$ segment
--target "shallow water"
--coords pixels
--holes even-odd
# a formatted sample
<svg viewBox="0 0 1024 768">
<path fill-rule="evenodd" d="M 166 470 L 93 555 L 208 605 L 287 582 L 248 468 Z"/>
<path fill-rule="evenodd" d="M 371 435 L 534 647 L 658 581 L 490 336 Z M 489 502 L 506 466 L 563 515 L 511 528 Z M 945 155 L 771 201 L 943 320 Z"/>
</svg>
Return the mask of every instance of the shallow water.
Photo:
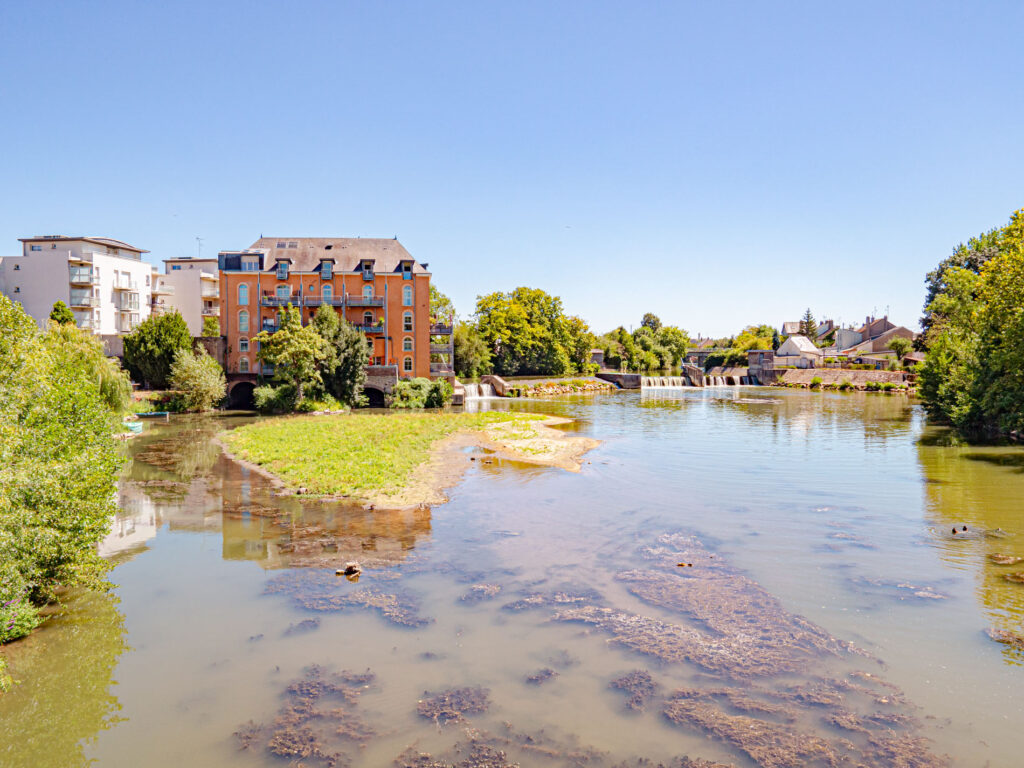
<svg viewBox="0 0 1024 768">
<path fill-rule="evenodd" d="M 8 737 L 0 746 L 2 766 L 272 766 L 290 762 L 268 750 L 290 685 L 310 666 L 375 674 L 369 686 L 314 700 L 320 715 L 300 721 L 319 736 L 325 754 L 344 753 L 337 765 L 387 766 L 407 748 L 467 761 L 473 749 L 447 753 L 458 741 L 491 745 L 522 765 L 607 765 L 643 757 L 662 762 L 683 754 L 740 766 L 782 764 L 744 747 L 722 727 L 710 738 L 707 718 L 747 717 L 833 744 L 846 737 L 867 751 L 865 738 L 826 722 L 836 708 L 782 700 L 794 686 L 868 671 L 897 703 L 876 704 L 845 691 L 842 705 L 862 719 L 881 712 L 920 721 L 897 732 L 930 740 L 926 752 L 964 766 L 1014 766 L 1024 745 L 1021 655 L 985 635 L 990 627 L 1024 631 L 1024 587 L 1003 577 L 1020 569 L 990 563 L 989 554 L 1024 555 L 1024 450 L 951 446 L 904 397 L 745 388 L 653 390 L 542 401 L 484 401 L 479 408 L 543 411 L 577 419 L 566 428 L 603 440 L 578 474 L 504 461 L 467 462 L 467 475 L 444 506 L 403 512 L 355 509 L 276 496 L 260 478 L 222 458 L 211 437 L 243 418 L 192 418 L 151 426 L 128 446 L 134 459 L 121 490 L 122 513 L 104 549 L 117 560 L 115 596 L 73 596 L 43 630 L 6 650 L 19 687 L 0 701 L 0 720 Z M 720 654 L 671 659 L 605 623 L 562 620 L 579 608 L 648 620 L 705 638 Z M 489 708 L 459 724 L 417 714 L 424 693 L 465 686 L 487 688 Z M 808 620 L 815 643 L 848 642 L 863 654 L 815 652 L 794 666 L 779 638 L 800 625 L 798 615 Z M 629 710 L 611 681 L 640 668 L 659 686 L 642 712 Z M 787 711 L 755 714 L 737 703 L 736 690 Z M 333 575 L 334 568 L 355 559 L 367 569 L 356 584 Z M 360 720 L 358 739 L 337 734 L 341 709 Z M 248 723 L 265 726 L 243 750 L 235 733 Z M 714 625 L 724 619 L 750 622 L 750 632 Z M 740 670 L 753 659 L 768 665 L 752 678 Z M 643 594 L 636 584 L 668 585 L 663 592 Z M 697 698 L 665 703 L 681 687 Z M 526 678 L 547 669 L 557 673 L 539 684 Z M 865 750 L 867 764 L 892 764 Z M 673 724 L 664 709 L 691 717 Z M 675 573 L 680 557 L 695 562 Z M 983 536 L 996 527 L 1012 536 Z M 313 755 L 304 765 L 329 764 Z"/>
</svg>

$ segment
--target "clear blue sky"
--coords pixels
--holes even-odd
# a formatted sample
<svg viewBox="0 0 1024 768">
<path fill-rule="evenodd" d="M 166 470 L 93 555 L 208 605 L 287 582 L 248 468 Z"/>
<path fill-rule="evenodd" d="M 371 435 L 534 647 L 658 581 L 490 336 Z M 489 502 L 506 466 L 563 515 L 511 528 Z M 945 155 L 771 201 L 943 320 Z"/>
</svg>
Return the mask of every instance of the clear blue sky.
<svg viewBox="0 0 1024 768">
<path fill-rule="evenodd" d="M 645 310 L 703 335 L 723 335 L 749 324 L 797 319 L 804 308 L 849 322 L 888 307 L 896 322 L 917 326 L 924 273 L 964 238 L 1004 222 L 1024 201 L 1023 3 L 505 2 L 51 2 L 4 0 L 0 4 L 0 255 L 20 252 L 18 237 L 39 234 L 106 234 L 151 250 L 151 260 L 194 254 L 201 235 L 204 254 L 245 247 L 263 235 L 398 236 L 466 315 L 480 294 L 528 284 L 557 294 L 598 331 L 638 323 Z"/>
</svg>

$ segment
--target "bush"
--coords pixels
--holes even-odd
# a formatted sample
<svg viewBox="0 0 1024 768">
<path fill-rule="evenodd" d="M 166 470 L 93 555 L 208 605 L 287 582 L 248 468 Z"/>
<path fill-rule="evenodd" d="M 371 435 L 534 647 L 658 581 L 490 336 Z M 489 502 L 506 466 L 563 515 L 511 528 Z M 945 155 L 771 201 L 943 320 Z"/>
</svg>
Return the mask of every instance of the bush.
<svg viewBox="0 0 1024 768">
<path fill-rule="evenodd" d="M 392 393 L 391 407 L 403 409 L 418 408 L 442 408 L 451 402 L 453 391 L 452 385 L 446 379 L 440 379 L 433 381 L 423 377 L 400 380 L 395 386 Z"/>
<path fill-rule="evenodd" d="M 843 378 L 838 385 L 838 389 L 844 391 L 851 389 L 853 386 L 850 380 Z"/>
<path fill-rule="evenodd" d="M 216 317 L 204 317 L 201 333 L 201 337 L 218 337 L 221 335 L 219 321 Z"/>
<path fill-rule="evenodd" d="M 124 361 L 134 379 L 150 388 L 163 389 L 168 387 L 171 374 L 171 368 L 179 352 L 192 350 L 192 338 L 185 321 L 178 311 L 170 314 L 150 317 L 138 326 L 132 334 L 124 337 Z"/>
<path fill-rule="evenodd" d="M 75 318 L 73 312 L 63 301 L 59 300 L 53 305 L 49 318 L 51 320 L 59 325 L 75 325 Z"/>
<path fill-rule="evenodd" d="M 296 391 L 294 386 L 290 384 L 282 384 L 277 386 L 267 385 L 256 387 L 253 393 L 255 409 L 263 413 L 285 413 L 293 411 L 297 404 Z"/>
<path fill-rule="evenodd" d="M 316 398 L 306 397 L 295 406 L 295 411 L 302 413 L 307 413 L 319 411 L 336 411 L 345 409 L 343 404 L 329 394 L 324 394 L 322 399 Z"/>
<path fill-rule="evenodd" d="M 123 460 L 114 432 L 118 419 L 104 399 L 92 356 L 79 354 L 78 347 L 65 342 L 64 332 L 78 329 L 57 328 L 61 333 L 41 334 L 32 319 L 18 305 L 0 296 L 0 440 L 0 642 L 6 642 L 29 632 L 40 621 L 35 607 L 54 600 L 60 590 L 76 586 L 105 588 L 109 564 L 97 554 L 97 544 L 106 534 L 116 509 L 116 482 Z"/>
<path fill-rule="evenodd" d="M 812 388 L 819 388 L 822 384 L 822 377 L 816 376 L 811 379 L 810 386 Z"/>
<path fill-rule="evenodd" d="M 196 411 L 200 412 L 210 410 L 226 398 L 226 381 L 224 371 L 218 363 L 201 346 L 198 352 L 180 351 L 172 367 L 171 378 L 171 385 L 178 392 L 177 397 L 181 410 L 189 412 Z"/>
<path fill-rule="evenodd" d="M 58 366 L 81 366 L 98 385 L 101 398 L 110 410 L 119 414 L 130 410 L 132 388 L 130 379 L 116 358 L 107 357 L 101 341 L 92 334 L 73 325 L 51 325 L 45 336 L 45 343 L 55 357 L 54 364 Z"/>
</svg>

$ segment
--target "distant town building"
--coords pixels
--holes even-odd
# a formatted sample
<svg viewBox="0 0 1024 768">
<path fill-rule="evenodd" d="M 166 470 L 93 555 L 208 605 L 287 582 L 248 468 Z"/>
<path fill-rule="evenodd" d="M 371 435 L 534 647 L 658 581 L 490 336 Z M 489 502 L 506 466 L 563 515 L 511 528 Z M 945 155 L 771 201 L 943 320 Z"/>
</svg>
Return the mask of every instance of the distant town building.
<svg viewBox="0 0 1024 768">
<path fill-rule="evenodd" d="M 809 368 L 820 367 L 823 357 L 823 351 L 805 336 L 797 334 L 790 336 L 779 348 L 774 354 L 774 365 L 779 366 L 794 366 L 798 368 Z"/>
<path fill-rule="evenodd" d="M 116 335 L 129 333 L 150 315 L 152 298 L 151 287 L 153 268 L 140 257 L 148 251 L 111 238 L 92 237 L 40 236 L 21 239 L 23 251 L 21 256 L 4 257 L 0 263 L 0 290 L 11 299 L 20 303 L 41 327 L 45 327 L 54 303 L 61 300 L 71 308 L 77 325 L 100 335 Z"/>
</svg>

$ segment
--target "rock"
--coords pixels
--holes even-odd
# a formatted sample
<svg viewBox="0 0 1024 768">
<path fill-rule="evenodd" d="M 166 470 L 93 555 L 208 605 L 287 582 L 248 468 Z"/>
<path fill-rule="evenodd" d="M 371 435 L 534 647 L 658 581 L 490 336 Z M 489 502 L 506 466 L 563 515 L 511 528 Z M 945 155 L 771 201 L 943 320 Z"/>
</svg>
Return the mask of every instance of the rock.
<svg viewBox="0 0 1024 768">
<path fill-rule="evenodd" d="M 358 562 L 351 561 L 346 563 L 344 569 L 339 573 L 346 576 L 357 575 L 361 573 L 361 568 Z"/>
<path fill-rule="evenodd" d="M 1001 553 L 989 554 L 989 560 L 995 564 L 1000 565 L 1015 565 L 1024 562 L 1024 557 L 1020 557 Z"/>
</svg>

